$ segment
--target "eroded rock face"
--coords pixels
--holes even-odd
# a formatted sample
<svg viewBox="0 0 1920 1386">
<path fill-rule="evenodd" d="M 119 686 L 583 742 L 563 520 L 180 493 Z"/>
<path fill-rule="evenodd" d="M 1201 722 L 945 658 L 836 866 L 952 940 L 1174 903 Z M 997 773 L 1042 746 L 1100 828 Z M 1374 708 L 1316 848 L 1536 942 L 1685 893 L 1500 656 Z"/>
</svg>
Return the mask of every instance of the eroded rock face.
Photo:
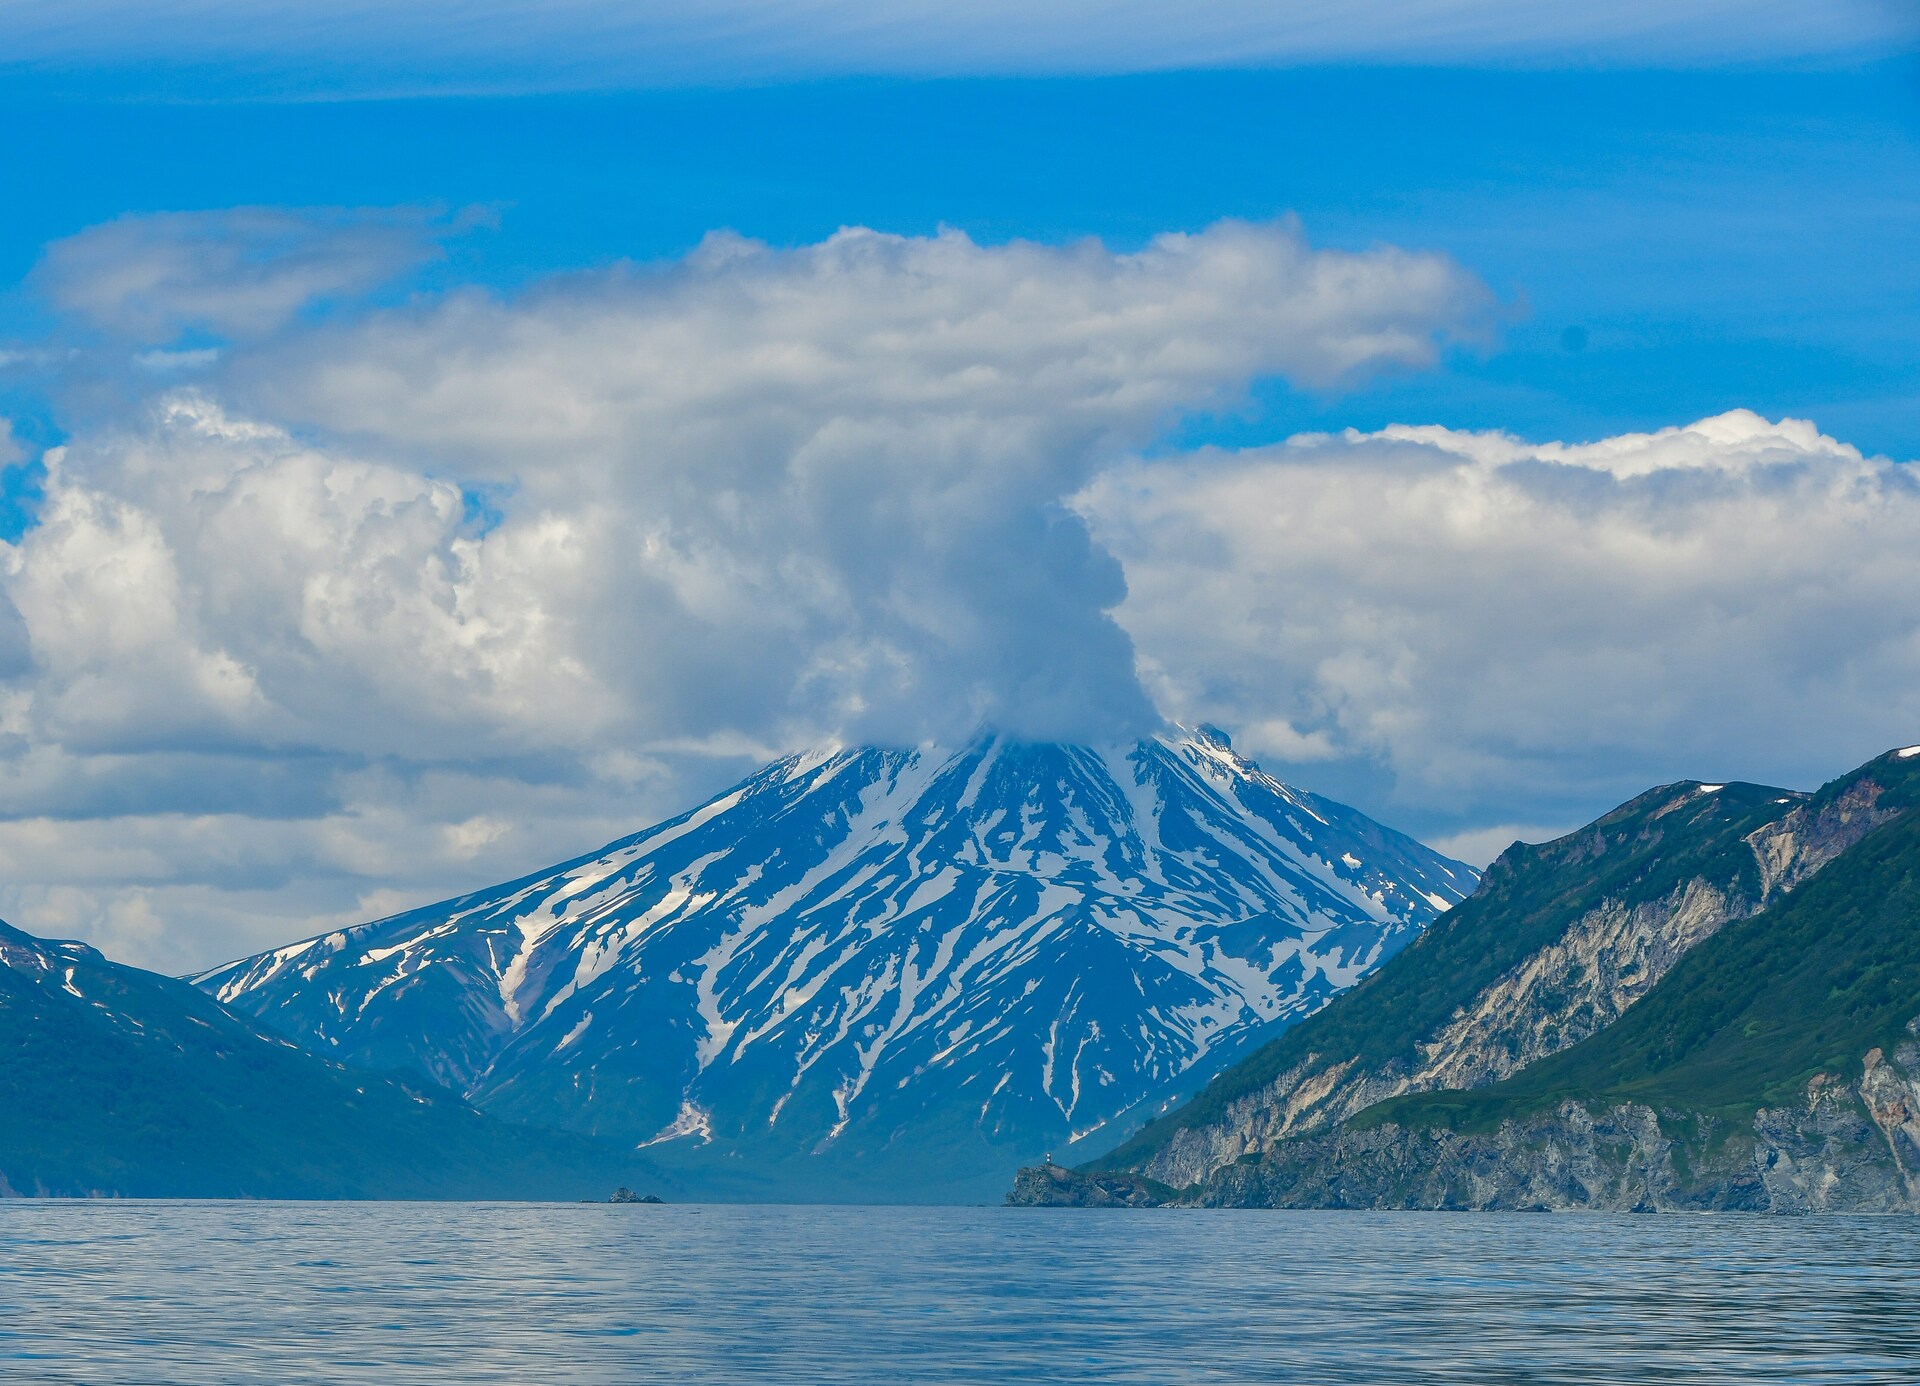
<svg viewBox="0 0 1920 1386">
<path fill-rule="evenodd" d="M 1326 1066 L 1316 1054 L 1230 1107 L 1223 1122 L 1180 1132 L 1141 1169 L 1142 1174 L 1177 1187 L 1192 1185 L 1214 1170 L 1290 1137 L 1326 1128 L 1378 1102 L 1410 1092 L 1484 1087 L 1603 1029 L 1645 994 L 1685 953 L 1733 920 L 1750 916 L 1756 906 L 1724 889 L 1694 879 L 1661 900 L 1629 908 L 1611 900 L 1579 919 L 1559 940 L 1534 954 L 1475 997 L 1420 1047 L 1421 1062 L 1369 1068 L 1349 1061 Z"/>
<path fill-rule="evenodd" d="M 1418 1062 L 1396 1060 L 1374 1067 L 1312 1053 L 1268 1084 L 1230 1104 L 1222 1121 L 1176 1132 L 1138 1171 L 1153 1180 L 1183 1189 L 1289 1139 L 1328 1129 L 1379 1102 L 1408 1093 L 1485 1087 L 1604 1029 L 1651 990 L 1683 956 L 1731 923 L 1751 916 L 1810 877 L 1897 812 L 1879 807 L 1883 787 L 1867 778 L 1830 801 L 1799 806 L 1745 838 L 1759 870 L 1759 885 L 1694 878 L 1657 900 L 1632 905 L 1609 899 L 1576 920 L 1559 939 L 1536 952 L 1482 991 L 1418 1046 Z M 1597 831 L 1568 849 L 1571 862 L 1600 857 L 1609 847 Z M 1920 1148 L 1920 1124 L 1910 1138 Z"/>
<path fill-rule="evenodd" d="M 1264 1154 L 1214 1170 L 1204 1182 L 1169 1199 L 1190 1206 L 1492 1210 L 1714 1211 L 1920 1213 L 1920 1044 L 1908 1040 L 1891 1057 L 1876 1049 L 1865 1057 L 1863 1077 L 1851 1082 L 1823 1075 L 1810 1082 L 1802 1103 L 1759 1110 L 1744 1127 L 1705 1115 L 1622 1104 L 1595 1113 L 1577 1102 L 1563 1103 L 1556 1111 L 1478 1134 L 1394 1125 L 1338 1128 L 1287 1140 Z"/>
<path fill-rule="evenodd" d="M 1645 1107 L 1625 1106 L 1597 1114 L 1570 1103 L 1548 1119 L 1505 1126 L 1488 1135 L 1387 1126 L 1347 1128 L 1285 1144 L 1261 1160 L 1224 1169 L 1190 1197 L 1198 1205 L 1321 1208 L 1504 1210 L 1707 1208 L 1752 1208 L 1760 1199 L 1752 1180 L 1719 1180 L 1708 1190 L 1676 1202 L 1675 1143 L 1664 1134 L 1657 1115 Z"/>
<path fill-rule="evenodd" d="M 1142 1174 L 1176 1188 L 1198 1184 L 1217 1169 L 1264 1150 L 1296 1133 L 1320 1127 L 1405 1089 L 1397 1072 L 1363 1070 L 1350 1061 L 1323 1067 L 1323 1055 L 1313 1053 L 1265 1086 L 1232 1102 L 1221 1121 L 1178 1131 L 1141 1166 Z"/>
<path fill-rule="evenodd" d="M 1586 1038 L 1609 1025 L 1648 991 L 1680 958 L 1732 920 L 1751 913 L 1753 907 L 1734 893 L 1694 879 L 1660 901 L 1631 908 L 1610 901 L 1581 918 L 1562 939 L 1542 950 L 1479 995 L 1422 1048 L 1423 1064 L 1409 1075 L 1402 1091 L 1483 1087 Z"/>
<path fill-rule="evenodd" d="M 1884 786 L 1867 777 L 1828 802 L 1798 806 L 1778 822 L 1755 831 L 1747 837 L 1761 871 L 1762 899 L 1768 900 L 1799 885 L 1877 827 L 1897 816 L 1899 811 L 1880 807 Z"/>
</svg>

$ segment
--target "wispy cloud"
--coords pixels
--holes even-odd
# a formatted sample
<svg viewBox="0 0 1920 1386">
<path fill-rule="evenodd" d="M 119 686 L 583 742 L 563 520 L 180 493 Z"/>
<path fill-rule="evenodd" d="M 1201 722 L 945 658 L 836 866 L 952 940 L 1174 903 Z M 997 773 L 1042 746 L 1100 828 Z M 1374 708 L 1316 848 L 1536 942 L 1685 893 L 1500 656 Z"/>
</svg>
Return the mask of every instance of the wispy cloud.
<svg viewBox="0 0 1920 1386">
<path fill-rule="evenodd" d="M 465 228 L 466 222 L 415 209 L 237 209 L 128 215 L 49 244 L 33 275 L 34 285 L 64 314 L 110 334 L 139 342 L 164 343 L 190 328 L 226 336 L 259 336 L 277 329 L 302 310 L 326 301 L 355 298 L 440 253 L 439 239 Z M 146 365 L 206 365 L 206 359 L 150 357 Z"/>
<path fill-rule="evenodd" d="M 427 90 L 552 90 L 890 74 L 1106 73 L 1215 66 L 1336 61 L 1441 63 L 1558 61 L 1683 64 L 1812 57 L 1873 50 L 1913 39 L 1915 17 L 1893 0 L 1680 0 L 1571 5 L 1535 0 L 1227 0 L 1205 5 L 1170 5 L 1158 0 L 789 0 L 716 0 L 696 6 L 677 0 L 424 0 L 420 3 L 200 0 L 160 8 L 134 0 L 13 0 L 0 6 L 0 45 L 15 70 L 81 71 L 119 64 L 132 82 L 161 71 L 161 87 L 245 91 L 331 97 Z"/>
</svg>

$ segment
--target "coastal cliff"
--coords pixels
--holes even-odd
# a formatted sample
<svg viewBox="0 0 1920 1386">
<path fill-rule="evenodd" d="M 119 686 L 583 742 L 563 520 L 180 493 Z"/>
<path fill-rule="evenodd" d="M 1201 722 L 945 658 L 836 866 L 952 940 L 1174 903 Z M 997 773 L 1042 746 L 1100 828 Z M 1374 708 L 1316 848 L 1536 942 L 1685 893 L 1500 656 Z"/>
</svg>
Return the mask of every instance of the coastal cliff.
<svg viewBox="0 0 1920 1386">
<path fill-rule="evenodd" d="M 1487 1133 L 1396 1124 L 1344 1125 L 1325 1133 L 1288 1140 L 1266 1153 L 1216 1170 L 1203 1183 L 1181 1190 L 1128 1174 L 1089 1175 L 1056 1167 L 1022 1170 L 1008 1202 L 1031 1206 L 1143 1207 L 1147 1206 L 1657 1212 L 1710 1211 L 1920 1213 L 1920 1046 L 1909 1041 L 1891 1058 L 1872 1050 L 1859 1083 L 1811 1080 L 1800 1103 L 1759 1109 L 1748 1122 L 1627 1102 L 1595 1111 L 1571 1099 L 1549 1113 L 1503 1122 Z"/>
<path fill-rule="evenodd" d="M 1920 748 L 1886 755 L 1810 797 L 1737 786 L 1666 786 L 1559 842 L 1506 853 L 1475 896 L 1379 974 L 1101 1162 L 1070 1174 L 1023 1172 L 1008 1200 L 1016 1203 L 1351 1208 L 1706 1209 L 1920 1212 L 1920 814 Z M 1508 964 L 1488 983 L 1470 967 L 1474 943 Z"/>
</svg>

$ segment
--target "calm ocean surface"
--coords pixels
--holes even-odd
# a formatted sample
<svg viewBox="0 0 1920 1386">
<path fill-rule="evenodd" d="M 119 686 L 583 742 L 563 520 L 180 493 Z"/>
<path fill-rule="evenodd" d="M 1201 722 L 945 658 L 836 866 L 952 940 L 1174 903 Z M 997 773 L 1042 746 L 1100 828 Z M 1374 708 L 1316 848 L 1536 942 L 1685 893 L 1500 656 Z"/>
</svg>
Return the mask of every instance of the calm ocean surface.
<svg viewBox="0 0 1920 1386">
<path fill-rule="evenodd" d="M 1920 1220 L 703 1207 L 11 1202 L 0 1204 L 0 1381 L 93 1383 L 990 1382 L 1637 1383 L 1920 1382 Z"/>
</svg>

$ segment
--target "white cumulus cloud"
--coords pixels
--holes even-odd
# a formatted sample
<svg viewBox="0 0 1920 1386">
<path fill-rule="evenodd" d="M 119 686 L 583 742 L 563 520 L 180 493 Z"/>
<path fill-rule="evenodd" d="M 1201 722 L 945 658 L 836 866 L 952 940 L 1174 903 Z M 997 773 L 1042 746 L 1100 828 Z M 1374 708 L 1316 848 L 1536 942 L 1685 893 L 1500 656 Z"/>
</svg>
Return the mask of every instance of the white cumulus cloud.
<svg viewBox="0 0 1920 1386">
<path fill-rule="evenodd" d="M 640 738 L 843 734 L 903 740 L 961 732 L 984 719 L 1033 735 L 1120 733 L 1152 720 L 1132 676 L 1132 650 L 1106 613 L 1124 591 L 1119 569 L 1061 503 L 1106 463 L 1150 441 L 1182 413 L 1235 404 L 1249 381 L 1272 374 L 1327 387 L 1371 370 L 1427 364 L 1445 341 L 1485 329 L 1487 292 L 1447 259 L 1389 249 L 1357 255 L 1310 249 L 1295 227 L 1226 223 L 1196 235 L 1167 235 L 1128 255 L 1100 244 L 980 246 L 957 232 L 915 239 L 854 229 L 792 252 L 718 235 L 676 267 L 574 276 L 512 301 L 468 294 L 307 338 L 236 375 L 235 391 L 259 410 L 339 437 L 375 456 L 410 459 L 503 493 L 506 521 L 472 546 L 470 584 L 507 602 L 539 592 L 541 635 L 563 642 L 523 672 L 542 689 L 579 668 Z M 522 633 L 473 629 L 477 648 L 526 645 Z"/>
<path fill-rule="evenodd" d="M 1134 463 L 1103 473 L 1078 502 L 1102 544 L 1122 561 L 1130 592 L 1118 615 L 1138 646 L 1155 701 L 1168 714 L 1246 728 L 1251 748 L 1277 758 L 1384 766 L 1403 809 L 1457 827 L 1456 845 L 1484 854 L 1491 839 L 1474 821 L 1574 824 L 1651 784 L 1687 777 L 1760 779 L 1807 787 L 1912 736 L 1920 725 L 1920 477 L 1907 465 L 1864 455 L 1800 420 L 1770 421 L 1740 410 L 1685 426 L 1570 446 L 1427 426 L 1297 437 L 1280 446 Z"/>
<path fill-rule="evenodd" d="M 220 307 L 260 289 L 258 266 L 236 270 L 214 220 L 187 237 L 127 225 L 88 246 L 112 275 L 114 245 L 139 264 L 156 236 L 183 265 L 149 308 L 112 293 L 69 309 L 125 334 L 222 327 L 237 339 L 186 388 L 148 371 L 144 405 L 77 420 L 47 464 L 38 523 L 0 553 L 0 911 L 28 928 L 90 936 L 132 959 L 181 969 L 556 861 L 673 810 L 773 752 L 821 739 L 954 737 L 987 720 L 1031 736 L 1121 736 L 1167 717 L 1224 724 L 1253 752 L 1472 856 L 1577 823 L 1652 783 L 1687 776 L 1812 784 L 1920 728 L 1920 488 L 1907 465 L 1863 455 L 1808 423 L 1738 414 L 1577 445 L 1423 426 L 1309 437 L 1245 451 L 1163 452 L 1181 418 L 1241 405 L 1251 382 L 1276 376 L 1326 391 L 1377 370 L 1420 369 L 1451 343 L 1484 341 L 1497 312 L 1482 284 L 1441 255 L 1316 251 L 1295 226 L 1232 224 L 1157 239 L 1136 252 L 850 231 L 789 251 L 718 234 L 681 263 L 562 276 L 506 298 L 468 290 L 315 323 L 298 305 L 366 281 L 301 272 L 258 313 Z"/>
<path fill-rule="evenodd" d="M 1920 489 L 1907 465 L 1865 456 L 1807 423 L 1742 413 L 1575 446 L 1424 426 L 1309 437 L 1246 451 L 1163 452 L 1182 417 L 1241 405 L 1251 382 L 1275 376 L 1327 391 L 1374 371 L 1422 368 L 1450 343 L 1484 341 L 1497 311 L 1481 283 L 1441 255 L 1316 251 L 1293 225 L 1224 224 L 1120 254 L 1096 243 L 981 245 L 956 232 L 914 239 L 855 229 L 791 251 L 717 235 L 681 263 L 562 276 L 506 298 L 467 290 L 325 322 L 170 305 L 155 323 L 275 324 L 179 385 L 149 371 L 145 405 L 78 420 L 47 463 L 39 522 L 0 552 L 0 911 L 26 927 L 92 937 L 131 959 L 181 969 L 546 865 L 677 809 L 772 752 L 823 739 L 955 737 L 986 719 L 1031 736 L 1116 737 L 1169 717 L 1226 725 L 1246 748 L 1473 856 L 1580 821 L 1654 782 L 1688 776 L 1810 783 L 1916 734 L 1920 706 Z M 177 279 L 230 277 L 219 247 Z"/>
</svg>

